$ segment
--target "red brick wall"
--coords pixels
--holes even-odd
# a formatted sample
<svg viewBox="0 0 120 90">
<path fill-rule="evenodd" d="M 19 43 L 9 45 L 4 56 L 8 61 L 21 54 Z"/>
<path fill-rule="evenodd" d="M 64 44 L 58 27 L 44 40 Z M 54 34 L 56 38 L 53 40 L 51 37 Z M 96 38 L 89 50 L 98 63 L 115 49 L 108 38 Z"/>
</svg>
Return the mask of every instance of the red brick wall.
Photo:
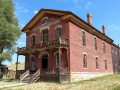
<svg viewBox="0 0 120 90">
<path fill-rule="evenodd" d="M 120 65 L 119 58 L 120 58 L 119 53 L 119 48 L 113 45 L 111 45 L 112 53 L 113 66 L 113 71 L 114 73 L 118 73 L 120 70 L 119 63 Z"/>
<path fill-rule="evenodd" d="M 103 51 L 103 41 L 101 39 L 97 38 L 97 51 L 94 50 L 94 44 L 93 40 L 94 36 L 86 31 L 85 30 L 86 40 L 86 45 L 84 48 L 82 45 L 82 29 L 76 26 L 70 22 L 69 23 L 69 33 L 70 37 L 69 35 L 70 45 L 70 68 L 71 72 L 102 72 L 100 73 L 104 72 L 102 73 L 107 72 L 113 72 L 112 63 L 111 49 L 111 45 L 107 43 L 105 44 L 106 46 L 106 55 Z M 87 55 L 87 69 L 84 69 L 83 64 L 83 53 L 86 53 Z M 99 59 L 99 68 L 97 71 L 96 68 L 95 59 L 96 55 Z M 104 58 L 105 59 L 107 60 L 107 70 L 105 70 Z"/>
<path fill-rule="evenodd" d="M 62 39 L 66 40 L 69 36 L 68 35 L 69 30 L 68 29 L 68 23 L 64 22 L 65 21 L 60 20 L 60 22 L 56 24 L 51 25 L 49 31 L 48 29 L 49 34 L 48 35 L 48 41 L 55 40 L 56 32 L 54 28 L 58 25 L 62 25 L 62 30 L 61 35 Z M 37 44 L 41 42 L 41 33 L 39 29 L 34 31 L 31 29 L 30 33 L 27 35 L 26 40 L 26 46 L 29 46 L 31 43 L 31 36 L 32 34 L 36 34 L 36 38 L 35 43 Z M 55 49 L 51 49 L 53 50 L 48 51 L 49 55 L 48 62 L 48 68 L 51 68 L 56 67 L 56 62 L 55 58 L 56 60 L 54 53 L 55 51 L 59 51 Z M 67 67 L 68 65 L 67 55 L 67 51 L 66 49 L 62 49 L 62 65 L 63 67 Z M 42 67 L 41 64 L 41 59 L 42 57 L 39 58 L 39 54 L 41 54 L 37 52 L 35 55 L 34 53 L 35 57 L 35 65 L 37 69 L 38 69 Z M 26 55 L 26 61 L 24 62 L 26 62 L 25 66 L 26 64 L 26 68 L 29 67 L 30 67 L 30 57 L 29 59 L 30 55 Z M 52 21 L 59 19 L 60 18 L 48 17 L 48 20 L 49 22 Z M 37 23 L 33 28 L 34 28 L 41 25 L 41 21 Z"/>
</svg>

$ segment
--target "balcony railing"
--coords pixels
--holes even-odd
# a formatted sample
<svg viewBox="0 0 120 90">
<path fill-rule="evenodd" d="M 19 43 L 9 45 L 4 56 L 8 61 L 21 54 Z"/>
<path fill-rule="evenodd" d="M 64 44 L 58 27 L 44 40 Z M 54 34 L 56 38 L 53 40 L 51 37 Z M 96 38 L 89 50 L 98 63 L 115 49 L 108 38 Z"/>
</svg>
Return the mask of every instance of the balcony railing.
<svg viewBox="0 0 120 90">
<path fill-rule="evenodd" d="M 60 39 L 58 40 L 54 40 L 46 42 L 41 42 L 41 43 L 30 46 L 26 47 L 18 48 L 18 52 L 26 51 L 31 49 L 42 48 L 56 45 L 67 45 L 67 41 L 66 40 L 62 40 Z"/>
</svg>

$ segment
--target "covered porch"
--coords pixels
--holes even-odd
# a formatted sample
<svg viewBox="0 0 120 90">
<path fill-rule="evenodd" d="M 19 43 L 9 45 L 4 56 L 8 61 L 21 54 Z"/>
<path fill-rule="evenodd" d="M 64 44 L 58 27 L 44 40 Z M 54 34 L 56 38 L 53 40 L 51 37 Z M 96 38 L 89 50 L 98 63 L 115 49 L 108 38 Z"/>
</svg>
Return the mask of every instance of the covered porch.
<svg viewBox="0 0 120 90">
<path fill-rule="evenodd" d="M 21 82 L 23 79 L 23 78 L 27 77 L 29 74 L 30 78 L 30 82 L 32 82 L 32 79 L 31 78 L 38 76 L 40 77 L 39 80 L 48 81 L 56 81 L 60 82 L 69 81 L 69 67 L 68 62 L 69 64 L 68 55 L 68 41 L 66 40 L 61 40 L 61 38 L 58 40 L 54 40 L 46 42 L 33 45 L 28 47 L 18 48 L 17 55 L 17 61 L 18 63 L 18 56 L 21 55 L 25 55 L 27 57 L 25 61 L 25 69 L 23 70 L 17 70 L 17 63 L 16 64 L 16 78 L 20 80 Z M 36 68 L 36 72 L 33 74 L 30 73 L 31 69 L 34 65 Z M 37 57 L 32 60 L 32 58 L 30 58 L 35 56 L 39 56 L 39 60 Z M 53 54 L 55 55 L 57 56 L 53 56 Z M 61 54 L 64 53 L 64 55 Z M 56 61 L 54 60 L 55 58 L 56 60 Z M 37 54 L 40 53 L 39 55 Z M 63 58 L 66 57 L 65 59 Z M 53 52 L 54 50 L 54 54 Z"/>
</svg>

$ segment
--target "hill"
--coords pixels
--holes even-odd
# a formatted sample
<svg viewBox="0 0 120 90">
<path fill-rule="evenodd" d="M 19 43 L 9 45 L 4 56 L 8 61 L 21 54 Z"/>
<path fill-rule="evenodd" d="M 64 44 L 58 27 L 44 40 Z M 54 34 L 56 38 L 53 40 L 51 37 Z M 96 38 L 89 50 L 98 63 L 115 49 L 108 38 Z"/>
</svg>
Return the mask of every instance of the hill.
<svg viewBox="0 0 120 90">
<path fill-rule="evenodd" d="M 16 71 L 16 64 L 11 64 L 13 65 L 8 65 L 8 69 L 11 70 Z M 25 63 L 21 63 L 19 64 L 18 65 L 18 70 L 24 70 Z"/>
</svg>

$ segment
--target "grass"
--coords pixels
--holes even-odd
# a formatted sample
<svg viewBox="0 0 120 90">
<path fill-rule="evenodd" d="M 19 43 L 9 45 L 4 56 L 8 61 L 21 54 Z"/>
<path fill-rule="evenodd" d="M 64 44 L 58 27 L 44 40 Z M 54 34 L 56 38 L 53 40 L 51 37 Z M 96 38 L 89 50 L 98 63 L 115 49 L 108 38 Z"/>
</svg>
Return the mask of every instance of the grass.
<svg viewBox="0 0 120 90">
<path fill-rule="evenodd" d="M 19 81 L 13 78 L 8 78 L 10 79 L 2 79 L 0 82 L 0 86 L 4 85 L 8 85 L 18 83 Z"/>
<path fill-rule="evenodd" d="M 87 80 L 77 82 L 69 83 L 65 83 L 61 84 L 52 82 L 39 82 L 31 84 L 20 86 L 8 88 L 3 89 L 6 90 L 34 90 L 32 89 L 37 90 L 120 90 L 120 76 L 119 74 L 116 74 L 112 75 L 108 75 L 101 77 L 94 78 Z"/>
<path fill-rule="evenodd" d="M 11 70 L 16 71 L 16 64 L 11 64 L 13 65 L 8 65 L 8 69 Z M 26 63 L 22 63 L 18 64 L 18 70 L 24 70 L 24 64 Z"/>
</svg>

